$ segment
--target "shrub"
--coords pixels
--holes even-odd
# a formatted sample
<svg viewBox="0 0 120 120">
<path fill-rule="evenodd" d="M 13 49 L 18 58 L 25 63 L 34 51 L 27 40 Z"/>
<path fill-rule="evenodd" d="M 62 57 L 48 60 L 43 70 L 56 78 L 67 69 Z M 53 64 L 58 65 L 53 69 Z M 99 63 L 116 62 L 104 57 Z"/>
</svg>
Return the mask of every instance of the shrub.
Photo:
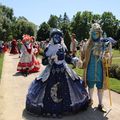
<svg viewBox="0 0 120 120">
<path fill-rule="evenodd" d="M 119 65 L 116 69 L 116 74 L 117 76 L 116 75 L 117 79 L 119 79 L 120 81 L 120 67 Z"/>
<path fill-rule="evenodd" d="M 118 67 L 118 65 L 116 64 L 112 64 L 109 70 L 109 73 L 110 77 L 117 78 L 116 70 Z"/>
<path fill-rule="evenodd" d="M 109 70 L 109 73 L 110 77 L 119 79 L 120 81 L 120 66 L 116 64 L 112 64 Z"/>
</svg>

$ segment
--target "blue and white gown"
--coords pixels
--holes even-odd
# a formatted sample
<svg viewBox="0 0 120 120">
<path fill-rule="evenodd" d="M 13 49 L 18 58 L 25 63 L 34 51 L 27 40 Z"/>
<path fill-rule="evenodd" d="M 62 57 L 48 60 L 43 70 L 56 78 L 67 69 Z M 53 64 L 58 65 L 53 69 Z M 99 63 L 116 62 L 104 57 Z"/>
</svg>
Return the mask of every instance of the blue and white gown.
<svg viewBox="0 0 120 120">
<path fill-rule="evenodd" d="M 47 59 L 49 63 L 46 67 L 44 71 L 33 81 L 29 88 L 26 100 L 26 108 L 29 112 L 40 115 L 43 114 L 57 114 L 55 115 L 62 114 L 82 110 L 87 108 L 88 99 L 88 95 L 85 88 L 83 86 L 82 81 L 74 71 L 70 68 L 68 66 L 66 61 L 70 61 L 70 59 L 68 59 L 64 56 L 66 56 L 65 48 L 66 49 L 63 45 L 59 44 L 49 44 L 44 53 L 44 54 Z"/>
</svg>

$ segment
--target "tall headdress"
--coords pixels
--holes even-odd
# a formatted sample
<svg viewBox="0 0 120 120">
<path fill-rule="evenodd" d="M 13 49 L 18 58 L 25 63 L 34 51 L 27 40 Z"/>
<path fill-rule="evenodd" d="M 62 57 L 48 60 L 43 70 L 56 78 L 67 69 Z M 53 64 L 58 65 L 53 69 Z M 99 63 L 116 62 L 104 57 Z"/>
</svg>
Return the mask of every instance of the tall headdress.
<svg viewBox="0 0 120 120">
<path fill-rule="evenodd" d="M 103 32 L 100 25 L 98 23 L 94 23 L 93 25 L 92 23 L 92 26 L 90 30 L 90 33 L 94 31 L 96 32 L 97 31 L 101 33 Z"/>
<path fill-rule="evenodd" d="M 23 38 L 22 42 L 25 43 L 26 42 L 30 42 L 34 40 L 33 38 L 34 37 L 27 34 L 25 34 L 22 36 Z"/>
</svg>

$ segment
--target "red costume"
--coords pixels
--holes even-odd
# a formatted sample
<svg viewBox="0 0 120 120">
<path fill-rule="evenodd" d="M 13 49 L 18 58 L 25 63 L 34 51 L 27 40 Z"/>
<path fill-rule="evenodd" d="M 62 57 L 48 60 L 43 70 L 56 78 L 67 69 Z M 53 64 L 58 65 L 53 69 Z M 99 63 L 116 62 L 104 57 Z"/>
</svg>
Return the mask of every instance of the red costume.
<svg viewBox="0 0 120 120">
<path fill-rule="evenodd" d="M 17 42 L 14 38 L 11 43 L 11 49 L 10 53 L 13 54 L 18 54 L 18 51 Z"/>
<path fill-rule="evenodd" d="M 40 64 L 38 60 L 36 60 L 36 58 L 33 52 L 33 48 L 32 41 L 33 40 L 32 37 L 31 37 L 28 35 L 24 35 L 23 38 L 22 43 L 23 41 L 22 49 L 21 47 L 22 55 L 19 62 L 17 67 L 17 71 L 23 72 L 24 73 L 28 73 L 35 72 L 39 71 L 40 67 Z"/>
</svg>

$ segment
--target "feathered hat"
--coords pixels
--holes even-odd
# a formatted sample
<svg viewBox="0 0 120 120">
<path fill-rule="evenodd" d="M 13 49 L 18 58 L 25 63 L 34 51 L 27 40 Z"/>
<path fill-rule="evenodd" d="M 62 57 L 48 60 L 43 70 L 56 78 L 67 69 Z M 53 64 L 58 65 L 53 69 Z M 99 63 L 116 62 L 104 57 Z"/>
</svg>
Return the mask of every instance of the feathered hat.
<svg viewBox="0 0 120 120">
<path fill-rule="evenodd" d="M 34 37 L 27 34 L 25 34 L 22 36 L 23 38 L 22 42 L 25 43 L 26 42 L 30 42 L 34 40 Z"/>
</svg>

